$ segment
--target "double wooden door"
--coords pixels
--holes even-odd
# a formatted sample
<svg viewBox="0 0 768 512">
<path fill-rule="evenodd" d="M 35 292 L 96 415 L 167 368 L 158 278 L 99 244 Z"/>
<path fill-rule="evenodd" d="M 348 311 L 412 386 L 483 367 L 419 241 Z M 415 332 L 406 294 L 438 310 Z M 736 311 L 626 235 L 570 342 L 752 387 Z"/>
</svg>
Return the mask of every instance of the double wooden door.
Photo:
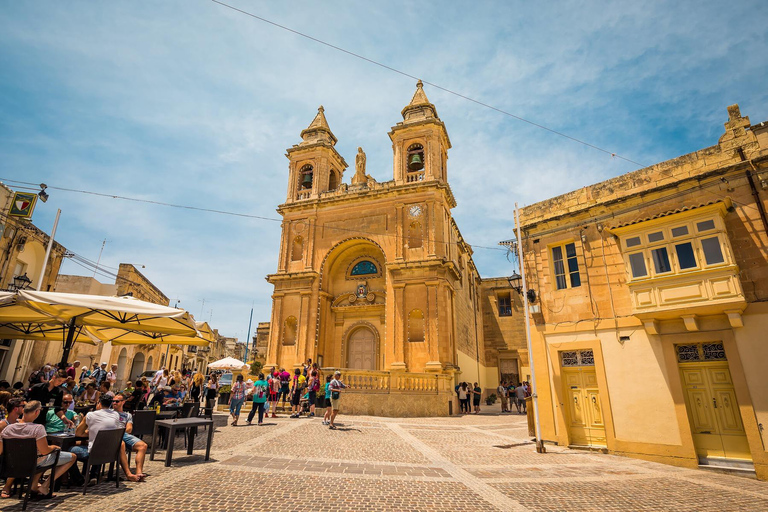
<svg viewBox="0 0 768 512">
<path fill-rule="evenodd" d="M 571 445 L 606 447 L 606 441 L 604 420 L 595 368 L 591 367 L 579 367 L 563 368 L 564 395 L 568 416 L 567 420 L 569 427 L 570 441 Z"/>
<path fill-rule="evenodd" d="M 729 369 L 727 362 L 687 362 L 679 364 L 687 409 L 693 435 L 694 442 L 698 456 L 708 458 L 712 457 L 745 460 L 751 460 L 751 455 Z"/>
<path fill-rule="evenodd" d="M 348 339 L 348 358 L 347 367 L 351 369 L 370 370 L 377 370 L 376 359 L 376 338 L 374 333 L 368 327 L 360 327 L 351 333 Z"/>
</svg>

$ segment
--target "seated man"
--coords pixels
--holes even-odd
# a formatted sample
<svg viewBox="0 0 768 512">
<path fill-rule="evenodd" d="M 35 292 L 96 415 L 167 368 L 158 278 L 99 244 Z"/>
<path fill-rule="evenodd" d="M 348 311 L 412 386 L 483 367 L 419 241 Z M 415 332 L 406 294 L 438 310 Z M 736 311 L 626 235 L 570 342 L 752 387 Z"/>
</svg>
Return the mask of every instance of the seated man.
<svg viewBox="0 0 768 512">
<path fill-rule="evenodd" d="M 122 394 L 117 394 L 113 402 L 113 408 L 119 415 L 121 426 L 125 426 L 126 430 L 123 439 L 126 446 L 136 453 L 136 475 L 141 478 L 146 476 L 143 472 L 143 466 L 147 449 L 147 444 L 137 437 L 132 435 L 133 423 L 131 414 L 122 410 L 126 400 L 126 395 Z"/>
<path fill-rule="evenodd" d="M 103 396 L 107 396 L 114 397 L 114 394 L 111 390 L 110 392 L 111 384 L 109 381 L 105 380 L 100 383 L 99 387 L 99 391 L 102 397 Z"/>
<path fill-rule="evenodd" d="M 45 428 L 46 432 L 62 432 L 68 427 L 56 413 L 55 409 L 49 409 L 46 415 Z M 72 395 L 67 393 L 63 395 L 62 406 L 64 413 L 64 417 L 73 423 L 76 415 L 75 410 L 70 410 L 69 406 L 73 403 L 73 399 Z"/>
<path fill-rule="evenodd" d="M 88 413 L 78 426 L 76 432 L 77 437 L 83 437 L 88 436 L 88 446 L 74 446 L 71 450 L 76 456 L 78 460 L 83 461 L 87 460 L 90 451 L 97 435 L 100 430 L 118 429 L 123 427 L 121 426 L 119 414 L 111 408 L 113 402 L 112 397 L 106 396 L 102 396 L 96 410 Z M 134 482 L 143 480 L 131 472 L 125 451 L 125 443 L 121 443 L 121 449 L 119 452 L 119 460 L 128 480 Z"/>
<path fill-rule="evenodd" d="M 0 434 L 8 425 L 15 424 L 23 416 L 23 409 L 26 404 L 26 402 L 23 397 L 16 397 L 9 400 L 7 407 L 7 416 L 2 420 L 0 420 Z"/>
<path fill-rule="evenodd" d="M 55 446 L 48 445 L 45 429 L 43 425 L 34 423 L 42 409 L 40 402 L 32 400 L 24 406 L 22 419 L 18 422 L 7 426 L 0 435 L 4 439 L 17 439 L 32 438 L 36 439 L 38 455 L 37 469 L 50 468 L 54 463 L 56 452 L 59 448 Z M 35 475 L 30 484 L 33 493 L 42 498 L 49 493 L 51 483 L 65 473 L 75 462 L 75 458 L 72 454 L 65 452 L 60 452 L 53 479 L 49 478 L 43 485 L 39 485 L 39 480 L 42 473 Z M 14 478 L 8 478 L 0 496 L 4 498 L 9 498 Z M 0 444 L 0 454 L 2 451 L 2 444 Z"/>
<path fill-rule="evenodd" d="M 167 405 L 174 404 L 178 402 L 178 398 L 173 392 L 172 388 L 170 386 L 166 386 L 162 388 L 162 392 L 157 392 L 154 396 L 149 405 L 150 408 L 153 408 L 156 404 Z"/>
</svg>

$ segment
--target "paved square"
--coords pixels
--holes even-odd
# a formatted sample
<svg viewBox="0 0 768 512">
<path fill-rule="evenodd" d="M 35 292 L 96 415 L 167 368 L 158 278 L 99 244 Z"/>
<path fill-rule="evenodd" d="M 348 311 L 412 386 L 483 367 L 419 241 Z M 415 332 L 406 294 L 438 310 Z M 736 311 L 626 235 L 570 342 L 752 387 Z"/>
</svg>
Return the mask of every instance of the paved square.
<svg viewBox="0 0 768 512">
<path fill-rule="evenodd" d="M 189 458 L 183 450 L 183 439 L 179 436 L 172 468 L 164 468 L 161 455 L 145 466 L 149 481 L 140 484 L 122 483 L 118 491 L 109 482 L 90 488 L 86 497 L 74 489 L 62 489 L 54 501 L 31 503 L 28 510 L 133 512 L 137 511 L 168 512 L 225 510 L 230 511 L 272 509 L 283 511 L 507 511 L 520 510 L 543 511 L 642 511 L 768 510 L 768 483 L 734 476 L 680 468 L 614 456 L 548 446 L 548 454 L 536 454 L 528 435 L 524 416 L 491 414 L 437 418 L 402 419 L 340 416 L 340 430 L 331 431 L 317 418 L 290 419 L 283 415 L 264 426 L 229 426 L 224 415 L 219 413 L 210 462 L 204 462 L 201 450 Z M 21 510 L 20 502 L 14 498 L 0 502 L 0 510 Z M 199 435 L 195 448 L 203 448 L 204 435 Z"/>
</svg>

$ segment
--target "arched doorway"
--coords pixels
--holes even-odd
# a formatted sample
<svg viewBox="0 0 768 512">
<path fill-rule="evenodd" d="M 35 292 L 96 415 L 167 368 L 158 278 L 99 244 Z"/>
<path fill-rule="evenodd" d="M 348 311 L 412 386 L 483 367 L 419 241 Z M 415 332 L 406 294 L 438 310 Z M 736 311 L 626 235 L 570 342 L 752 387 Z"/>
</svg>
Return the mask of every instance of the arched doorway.
<svg viewBox="0 0 768 512">
<path fill-rule="evenodd" d="M 135 381 L 138 377 L 144 370 L 145 356 L 143 353 L 139 352 L 134 357 L 131 370 L 129 376 L 129 380 Z"/>
<path fill-rule="evenodd" d="M 377 370 L 376 345 L 376 336 L 372 329 L 365 326 L 361 326 L 352 331 L 347 340 L 347 367 L 351 369 L 373 370 Z"/>
<path fill-rule="evenodd" d="M 145 366 L 145 371 L 153 370 L 157 370 L 153 367 L 153 357 L 151 356 L 148 357 L 146 368 Z"/>
<path fill-rule="evenodd" d="M 118 389 L 122 389 L 124 386 L 126 380 L 127 352 L 126 348 L 122 348 L 119 354 L 117 365 L 118 365 L 117 376 L 117 380 L 116 384 Z"/>
</svg>

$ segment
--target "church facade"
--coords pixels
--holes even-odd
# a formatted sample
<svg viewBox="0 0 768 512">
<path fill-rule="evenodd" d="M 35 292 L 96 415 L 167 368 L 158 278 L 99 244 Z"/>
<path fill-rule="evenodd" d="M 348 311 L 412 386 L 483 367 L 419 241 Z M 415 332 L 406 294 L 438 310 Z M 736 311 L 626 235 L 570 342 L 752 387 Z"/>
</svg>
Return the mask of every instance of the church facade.
<svg viewBox="0 0 768 512">
<path fill-rule="evenodd" d="M 289 369 L 311 359 L 324 368 L 344 368 L 356 372 L 400 372 L 446 376 L 453 395 L 453 381 L 480 382 L 485 389 L 498 386 L 501 364 L 510 378 L 524 376 L 527 363 L 519 298 L 505 279 L 482 280 L 472 258 L 472 249 L 464 240 L 450 212 L 457 204 L 448 182 L 447 161 L 451 143 L 445 126 L 419 83 L 411 101 L 401 112 L 403 118 L 389 132 L 393 150 L 393 180 L 380 183 L 366 173 L 366 155 L 359 147 L 355 160 L 355 172 L 349 184 L 342 182 L 347 163 L 335 148 L 337 140 L 329 127 L 322 106 L 309 127 L 301 132 L 302 141 L 287 150 L 289 176 L 286 202 L 277 208 L 283 219 L 277 272 L 266 277 L 274 287 L 272 313 L 265 356 L 265 367 L 279 366 Z"/>
</svg>

